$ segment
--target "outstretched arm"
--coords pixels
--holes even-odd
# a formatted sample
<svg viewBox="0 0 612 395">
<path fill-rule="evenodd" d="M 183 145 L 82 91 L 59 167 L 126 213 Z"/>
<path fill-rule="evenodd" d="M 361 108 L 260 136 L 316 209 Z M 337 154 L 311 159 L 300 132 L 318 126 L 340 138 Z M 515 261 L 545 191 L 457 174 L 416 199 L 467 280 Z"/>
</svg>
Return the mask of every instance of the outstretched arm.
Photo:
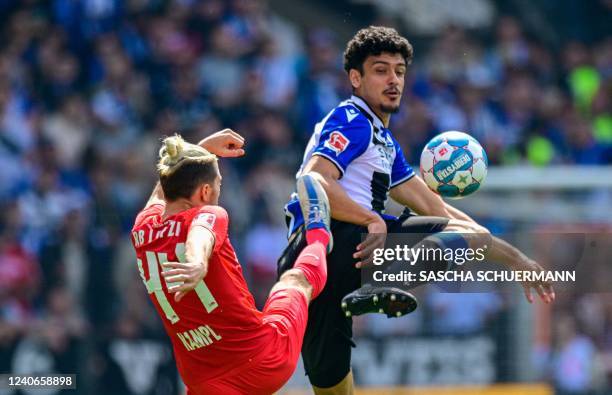
<svg viewBox="0 0 612 395">
<path fill-rule="evenodd" d="M 512 270 L 517 271 L 522 271 L 541 272 L 546 271 L 536 262 L 528 257 L 515 247 L 503 240 L 492 235 L 492 244 L 485 256 L 494 262 L 498 262 L 503 264 Z M 550 303 L 554 301 L 556 297 L 552 284 L 546 281 L 535 281 L 529 282 L 525 281 L 521 283 L 525 296 L 529 303 L 533 303 L 532 288 L 536 292 L 545 303 Z"/>
<path fill-rule="evenodd" d="M 462 211 L 444 202 L 440 196 L 431 191 L 420 177 L 416 176 L 390 190 L 391 197 L 399 203 L 410 208 L 419 214 L 445 217 L 451 219 L 447 230 L 468 234 L 476 234 L 470 241 L 475 241 L 478 246 L 487 245 L 486 252 L 487 259 L 500 263 L 513 270 L 520 271 L 535 271 L 539 272 L 544 270 L 538 263 L 532 260 L 515 247 L 501 239 L 490 234 L 491 233 Z M 555 299 L 555 294 L 551 283 L 543 282 L 523 282 L 522 285 L 527 299 L 531 304 L 533 300 L 531 292 L 532 288 L 536 291 L 544 302 L 549 303 Z"/>
<path fill-rule="evenodd" d="M 201 140 L 198 144 L 199 145 L 215 155 L 222 157 L 239 157 L 245 154 L 244 146 L 245 140 L 242 136 L 230 129 L 223 129 Z"/>
<path fill-rule="evenodd" d="M 409 208 L 418 214 L 458 219 L 448 209 L 448 207 L 441 197 L 431 191 L 420 177 L 415 175 L 414 177 L 396 186 L 390 190 L 390 196 L 400 204 Z"/>
</svg>

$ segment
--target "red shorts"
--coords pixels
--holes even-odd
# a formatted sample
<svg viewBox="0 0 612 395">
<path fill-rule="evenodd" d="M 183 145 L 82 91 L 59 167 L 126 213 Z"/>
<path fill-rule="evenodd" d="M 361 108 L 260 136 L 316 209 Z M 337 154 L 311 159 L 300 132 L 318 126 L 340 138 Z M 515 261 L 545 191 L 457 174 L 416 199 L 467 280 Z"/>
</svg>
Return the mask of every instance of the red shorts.
<svg viewBox="0 0 612 395">
<path fill-rule="evenodd" d="M 281 289 L 270 295 L 263 310 L 263 327 L 269 334 L 268 346 L 260 353 L 260 357 L 245 369 L 237 373 L 233 371 L 230 375 L 194 385 L 188 385 L 187 395 L 201 395 L 210 394 L 239 395 L 243 394 L 256 395 L 272 394 L 280 389 L 289 379 L 295 370 L 300 353 L 308 316 L 308 306 L 306 297 L 303 293 L 295 289 Z"/>
</svg>

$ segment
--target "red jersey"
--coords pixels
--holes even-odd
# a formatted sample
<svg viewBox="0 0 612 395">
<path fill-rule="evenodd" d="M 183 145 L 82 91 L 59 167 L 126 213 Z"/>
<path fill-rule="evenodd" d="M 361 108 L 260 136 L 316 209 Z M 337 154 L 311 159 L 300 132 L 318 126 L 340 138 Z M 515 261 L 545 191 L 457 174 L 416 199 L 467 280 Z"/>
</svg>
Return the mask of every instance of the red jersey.
<svg viewBox="0 0 612 395">
<path fill-rule="evenodd" d="M 226 211 L 218 206 L 206 206 L 193 208 L 162 219 L 164 204 L 153 204 L 138 214 L 132 233 L 132 242 L 136 250 L 138 267 L 150 298 L 162 319 L 167 333 L 171 338 L 177 362 L 178 369 L 187 385 L 210 380 L 245 367 L 249 361 L 255 360 L 266 344 L 266 335 L 270 328 L 262 325 L 262 313 L 256 309 L 253 298 L 248 289 L 234 250 L 228 238 L 228 216 Z M 208 263 L 208 273 L 201 283 L 178 303 L 174 299 L 174 294 L 168 294 L 168 285 L 161 274 L 162 268 L 160 264 L 167 261 L 185 261 L 185 244 L 189 230 L 196 225 L 206 227 L 215 234 L 214 248 Z"/>
</svg>

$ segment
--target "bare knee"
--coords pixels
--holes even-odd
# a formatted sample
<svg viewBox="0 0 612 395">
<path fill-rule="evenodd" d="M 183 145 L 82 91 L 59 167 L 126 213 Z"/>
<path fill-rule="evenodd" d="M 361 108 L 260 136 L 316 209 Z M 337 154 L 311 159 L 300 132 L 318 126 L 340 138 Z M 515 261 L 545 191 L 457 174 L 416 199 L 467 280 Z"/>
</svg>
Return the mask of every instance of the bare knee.
<svg viewBox="0 0 612 395">
<path fill-rule="evenodd" d="M 492 237 L 490 231 L 486 228 L 476 223 L 462 220 L 451 219 L 443 231 L 461 233 L 471 248 L 481 248 L 490 245 Z"/>
<path fill-rule="evenodd" d="M 464 220 L 450 219 L 446 227 L 445 226 L 445 231 L 454 231 L 464 233 L 490 234 L 490 232 L 484 227 L 474 222 L 466 221 Z"/>
<path fill-rule="evenodd" d="M 282 274 L 279 280 L 273 287 L 271 291 L 272 292 L 282 289 L 286 289 L 291 288 L 296 289 L 304 293 L 309 302 L 311 300 L 312 290 L 312 286 L 307 280 L 305 276 L 301 270 L 294 269 L 290 269 Z"/>
</svg>

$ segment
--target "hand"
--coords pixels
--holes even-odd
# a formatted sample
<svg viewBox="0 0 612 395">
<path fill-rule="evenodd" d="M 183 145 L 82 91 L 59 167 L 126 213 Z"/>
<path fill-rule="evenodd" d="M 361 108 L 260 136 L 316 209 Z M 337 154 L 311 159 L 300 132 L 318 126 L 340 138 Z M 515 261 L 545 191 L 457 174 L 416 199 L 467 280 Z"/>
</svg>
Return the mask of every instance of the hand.
<svg viewBox="0 0 612 395">
<path fill-rule="evenodd" d="M 535 281 L 529 282 L 525 281 L 521 283 L 526 298 L 529 303 L 533 303 L 532 289 L 534 289 L 545 303 L 552 303 L 555 299 L 556 296 L 553 288 L 551 282 L 541 281 Z M 545 270 L 536 262 L 528 258 L 520 261 L 513 269 L 518 271 L 518 270 L 538 272 L 544 272 Z"/>
<path fill-rule="evenodd" d="M 230 129 L 224 129 L 213 134 L 205 138 L 198 143 L 198 145 L 206 149 L 217 156 L 224 157 L 238 157 L 242 156 L 246 153 L 243 148 L 245 141 L 242 136 Z"/>
<path fill-rule="evenodd" d="M 168 293 L 175 293 L 175 301 L 178 302 L 190 291 L 196 288 L 197 285 L 203 280 L 207 273 L 207 263 L 196 263 L 188 262 L 184 263 L 176 262 L 164 262 L 162 264 L 163 270 L 162 275 L 167 283 L 179 283 L 168 288 Z"/>
<path fill-rule="evenodd" d="M 374 221 L 367 225 L 368 233 L 366 239 L 357 246 L 356 251 L 352 257 L 359 260 L 354 267 L 361 268 L 369 266 L 372 264 L 374 258 L 373 254 L 375 249 L 384 248 L 386 238 L 387 230 L 386 224 L 382 218 L 377 215 Z"/>
</svg>

